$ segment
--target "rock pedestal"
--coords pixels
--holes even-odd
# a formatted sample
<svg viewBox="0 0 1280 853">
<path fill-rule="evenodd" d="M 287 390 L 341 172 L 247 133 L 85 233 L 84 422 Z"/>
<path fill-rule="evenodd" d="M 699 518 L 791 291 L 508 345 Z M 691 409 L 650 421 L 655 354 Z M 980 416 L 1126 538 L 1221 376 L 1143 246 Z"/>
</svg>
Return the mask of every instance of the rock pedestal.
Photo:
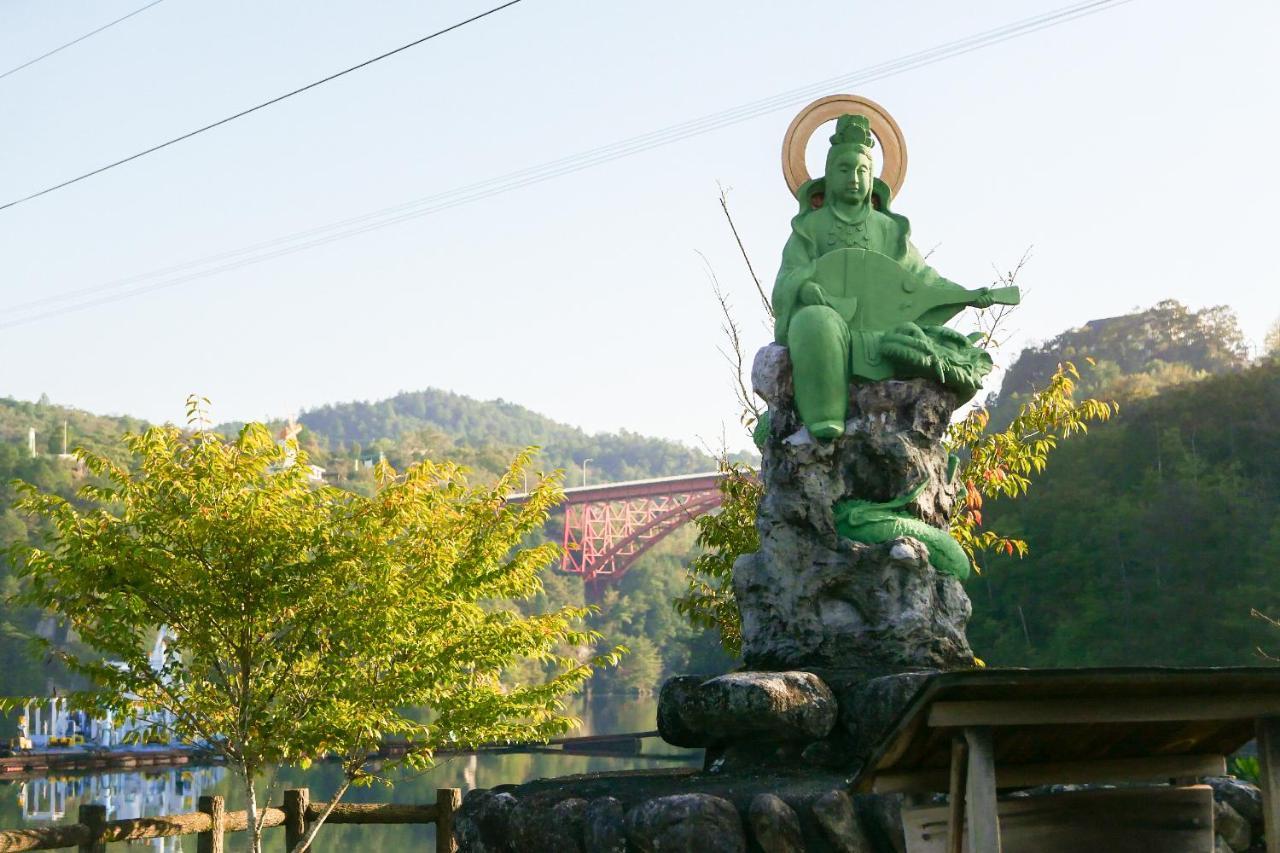
<svg viewBox="0 0 1280 853">
<path fill-rule="evenodd" d="M 794 406 L 787 348 L 771 344 L 758 354 L 753 371 L 753 387 L 769 404 L 770 419 L 761 431 L 763 495 L 758 512 L 759 551 L 740 557 L 734 567 L 734 592 L 741 615 L 745 670 L 710 679 L 688 676 L 669 679 L 660 693 L 658 723 L 663 738 L 675 745 L 706 748 L 706 768 L 713 772 L 739 772 L 761 767 L 817 766 L 850 771 L 865 759 L 918 689 L 925 674 L 975 665 L 964 631 L 972 607 L 958 579 L 935 568 L 931 550 L 943 539 L 956 499 L 953 463 L 941 441 L 958 401 L 952 393 L 927 379 L 853 384 L 845 433 L 834 440 L 815 441 L 801 423 Z M 894 505 L 888 540 L 855 542 L 838 529 L 836 504 L 851 501 Z M 896 536 L 901 529 L 918 535 Z"/>
<path fill-rule="evenodd" d="M 629 772 L 542 780 L 467 794 L 455 828 L 461 850 L 494 853 L 541 850 L 611 853 L 697 849 L 706 853 L 762 851 L 828 853 L 902 853 L 905 847 L 898 794 L 850 794 L 849 781 L 934 672 L 974 665 L 964 628 L 972 609 L 958 579 L 934 568 L 928 539 L 944 533 L 957 497 L 948 456 L 940 443 L 958 400 L 941 386 L 926 380 L 888 381 L 852 386 L 846 434 L 831 441 L 813 441 L 795 413 L 787 349 L 770 345 L 757 358 L 752 383 L 771 408 L 767 429 L 762 430 L 764 496 L 757 516 L 760 550 L 736 561 L 733 587 L 741 614 L 746 670 L 713 677 L 681 676 L 667 680 L 659 696 L 658 729 L 674 745 L 706 749 L 704 771 Z M 850 500 L 889 504 L 917 535 L 854 541 L 838 532 L 835 504 Z M 1224 808 L 1221 824 L 1235 842 L 1249 836 Z"/>
<path fill-rule="evenodd" d="M 829 687 L 816 675 L 806 672 L 735 672 L 709 679 L 698 676 L 678 676 L 667 681 L 659 696 L 658 723 L 662 738 L 673 745 L 693 748 L 713 746 L 740 741 L 805 744 L 822 738 L 832 731 L 837 721 L 837 701 Z"/>
<path fill-rule="evenodd" d="M 970 667 L 974 661 L 964 630 L 972 608 L 958 580 L 933 568 L 926 545 L 908 537 L 875 544 L 855 543 L 838 535 L 833 508 L 839 500 L 893 501 L 923 484 L 922 492 L 905 508 L 912 518 L 944 531 L 957 498 L 947 453 L 940 442 L 958 402 L 953 394 L 929 380 L 888 381 L 850 386 L 850 416 L 843 436 L 818 443 L 802 425 L 793 405 L 787 349 L 771 344 L 758 354 L 752 376 L 756 392 L 769 403 L 770 419 L 762 450 L 763 497 L 758 516 L 760 551 L 740 557 L 734 568 L 734 590 L 742 616 L 743 652 L 748 669 L 832 669 L 863 680 L 902 671 Z"/>
</svg>

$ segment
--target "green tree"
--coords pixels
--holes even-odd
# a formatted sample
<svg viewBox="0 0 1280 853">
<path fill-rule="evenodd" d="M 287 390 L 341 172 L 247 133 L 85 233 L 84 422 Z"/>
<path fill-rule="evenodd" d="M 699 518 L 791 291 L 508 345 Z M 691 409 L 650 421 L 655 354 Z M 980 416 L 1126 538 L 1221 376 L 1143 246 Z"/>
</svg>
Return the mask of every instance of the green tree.
<svg viewBox="0 0 1280 853">
<path fill-rule="evenodd" d="M 1280 317 L 1270 327 L 1264 339 L 1264 352 L 1267 356 L 1276 357 L 1280 357 Z"/>
<path fill-rule="evenodd" d="M 610 669 L 604 681 L 605 688 L 614 692 L 647 693 L 652 691 L 661 683 L 663 675 L 663 661 L 658 649 L 654 642 L 644 635 L 620 636 L 628 650 L 628 655 L 615 667 Z"/>
<path fill-rule="evenodd" d="M 720 470 L 725 476 L 719 486 L 722 496 L 721 512 L 700 516 L 694 522 L 698 530 L 696 544 L 704 550 L 689 566 L 688 590 L 675 601 L 676 610 L 696 626 L 716 629 L 726 651 L 735 656 L 741 651 L 741 631 L 740 616 L 732 589 L 732 566 L 738 556 L 758 550 L 759 540 L 755 519 L 764 488 L 753 470 L 746 465 L 724 461 Z"/>
<path fill-rule="evenodd" d="M 582 685 L 594 666 L 616 661 L 616 651 L 583 660 L 560 649 L 593 646 L 600 637 L 576 628 L 586 611 L 570 607 L 525 616 L 511 603 L 540 591 L 539 571 L 557 554 L 554 544 L 521 547 L 525 537 L 539 529 L 561 492 L 555 479 L 539 479 L 524 503 L 511 507 L 503 498 L 522 485 L 523 454 L 491 488 L 471 487 L 458 466 L 423 462 L 398 475 L 386 464 L 378 466 L 376 491 L 368 497 L 308 482 L 306 455 L 294 445 L 281 448 L 262 424 L 247 424 L 232 441 L 206 429 L 199 401 L 192 400 L 192 432 L 161 426 L 125 437 L 130 466 L 87 451 L 78 455 L 102 483 L 80 488 L 82 506 L 26 483 L 16 507 L 50 525 L 44 546 L 14 546 L 16 570 L 29 583 L 19 602 L 45 609 L 73 627 L 92 652 L 49 647 L 94 687 L 72 695 L 74 705 L 100 714 L 110 711 L 218 750 L 241 776 L 248 804 L 252 851 L 262 850 L 256 778 L 267 766 L 340 756 L 346 779 L 334 802 L 353 784 L 370 781 L 364 758 L 389 736 L 414 742 L 406 762 L 426 766 L 438 746 L 547 739 L 575 724 L 561 709 L 561 697 Z M 500 683 L 501 674 L 525 658 L 542 662 L 541 677 L 526 684 Z M 158 669 L 149 661 L 148 648 L 162 625 L 172 635 Z"/>
<path fill-rule="evenodd" d="M 965 490 L 963 508 L 953 516 L 950 531 L 978 570 L 978 553 L 995 551 L 1022 556 L 1029 550 L 1026 542 L 983 527 L 982 507 L 985 499 L 1000 497 L 1013 499 L 1025 495 L 1032 484 L 1032 477 L 1042 473 L 1059 441 L 1087 431 L 1089 421 L 1104 422 L 1118 409 L 1118 405 L 1094 399 L 1076 400 L 1074 396 L 1080 374 L 1071 362 L 1060 363 L 1044 387 L 1035 391 L 1022 402 L 1011 423 L 1002 430 L 990 432 L 990 415 L 985 408 L 975 408 L 949 429 L 945 442 L 948 449 L 963 460 L 957 475 Z"/>
</svg>

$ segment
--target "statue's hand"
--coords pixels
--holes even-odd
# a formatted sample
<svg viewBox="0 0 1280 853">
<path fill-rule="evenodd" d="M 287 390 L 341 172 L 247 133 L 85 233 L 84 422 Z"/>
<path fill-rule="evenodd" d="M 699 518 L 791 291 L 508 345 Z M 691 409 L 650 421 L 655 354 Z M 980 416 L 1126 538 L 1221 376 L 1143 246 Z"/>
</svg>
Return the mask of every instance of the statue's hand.
<svg viewBox="0 0 1280 853">
<path fill-rule="evenodd" d="M 974 302 L 974 306 L 981 309 L 987 308 L 994 304 L 994 298 L 989 287 L 978 288 L 978 294 Z"/>
<path fill-rule="evenodd" d="M 815 281 L 808 281 L 800 286 L 797 296 L 799 303 L 803 305 L 830 305 L 820 286 Z"/>
</svg>

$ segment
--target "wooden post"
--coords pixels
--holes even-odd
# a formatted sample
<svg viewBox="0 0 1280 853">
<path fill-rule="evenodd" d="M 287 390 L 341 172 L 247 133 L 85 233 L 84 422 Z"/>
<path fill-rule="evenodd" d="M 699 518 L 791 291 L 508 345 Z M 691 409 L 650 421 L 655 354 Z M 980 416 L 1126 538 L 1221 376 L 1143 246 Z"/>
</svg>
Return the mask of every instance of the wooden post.
<svg viewBox="0 0 1280 853">
<path fill-rule="evenodd" d="M 106 822 L 106 806 L 97 804 L 79 805 L 77 821 L 89 829 L 87 841 L 79 845 L 79 853 L 105 853 L 106 845 L 102 840 L 102 836 Z"/>
<path fill-rule="evenodd" d="M 285 813 L 285 847 L 286 853 L 292 853 L 296 845 L 302 841 L 307 831 L 307 812 L 310 801 L 308 787 L 298 789 L 288 789 L 284 791 L 283 809 Z"/>
<path fill-rule="evenodd" d="M 964 730 L 968 753 L 966 789 L 966 814 L 968 829 L 969 853 L 1001 853 L 995 771 L 991 731 L 985 727 L 971 727 Z"/>
<path fill-rule="evenodd" d="M 963 853 L 964 814 L 966 798 L 966 769 L 967 749 L 965 740 L 957 735 L 952 741 L 950 775 L 949 802 L 948 853 Z"/>
<path fill-rule="evenodd" d="M 461 793 L 459 788 L 445 788 L 436 790 L 437 817 L 435 822 L 436 826 L 436 853 L 457 853 L 458 849 L 453 836 L 455 814 L 461 806 Z"/>
<path fill-rule="evenodd" d="M 225 802 L 223 796 L 200 796 L 198 802 L 198 810 L 210 816 L 211 820 L 211 830 L 197 834 L 197 853 L 224 853 L 224 836 Z"/>
<path fill-rule="evenodd" d="M 1267 853 L 1280 853 L 1280 718 L 1271 717 L 1257 719 L 1256 728 L 1263 802 L 1264 830 Z"/>
</svg>

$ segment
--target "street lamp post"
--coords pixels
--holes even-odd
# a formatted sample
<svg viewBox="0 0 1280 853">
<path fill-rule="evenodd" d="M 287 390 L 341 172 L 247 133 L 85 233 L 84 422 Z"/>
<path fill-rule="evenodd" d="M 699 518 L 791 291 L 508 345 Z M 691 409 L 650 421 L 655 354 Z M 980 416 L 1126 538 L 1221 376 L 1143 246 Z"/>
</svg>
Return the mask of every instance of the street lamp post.
<svg viewBox="0 0 1280 853">
<path fill-rule="evenodd" d="M 587 484 L 587 467 L 589 462 L 594 460 L 591 458 L 585 458 L 582 463 L 582 485 L 584 488 Z"/>
</svg>

